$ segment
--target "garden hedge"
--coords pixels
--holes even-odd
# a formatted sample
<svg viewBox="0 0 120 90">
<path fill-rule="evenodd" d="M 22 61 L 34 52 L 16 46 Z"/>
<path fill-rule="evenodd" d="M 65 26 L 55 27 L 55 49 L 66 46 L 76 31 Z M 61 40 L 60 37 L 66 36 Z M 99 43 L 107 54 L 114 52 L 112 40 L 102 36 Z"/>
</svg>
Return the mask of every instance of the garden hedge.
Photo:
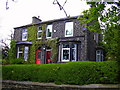
<svg viewBox="0 0 120 90">
<path fill-rule="evenodd" d="M 104 83 L 111 84 L 118 83 L 117 80 L 118 71 L 117 67 L 117 63 L 114 61 L 95 62 L 86 61 L 79 61 L 75 62 L 64 63 L 54 64 L 46 64 L 42 65 L 28 64 L 30 65 L 25 64 L 19 65 L 21 64 L 15 65 L 3 65 L 2 68 L 3 80 L 9 80 L 26 81 L 45 82 L 53 82 L 57 84 L 78 84 L 76 85 L 91 84 Z"/>
</svg>

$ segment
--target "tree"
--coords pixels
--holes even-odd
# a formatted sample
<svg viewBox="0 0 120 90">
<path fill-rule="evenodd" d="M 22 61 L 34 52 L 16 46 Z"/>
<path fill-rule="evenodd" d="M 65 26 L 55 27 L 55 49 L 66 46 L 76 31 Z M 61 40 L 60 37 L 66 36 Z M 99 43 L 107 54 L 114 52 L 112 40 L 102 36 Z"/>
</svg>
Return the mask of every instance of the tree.
<svg viewBox="0 0 120 90">
<path fill-rule="evenodd" d="M 7 36 L 9 37 L 5 39 L 1 39 L 0 42 L 1 46 L 2 50 L 1 48 L 2 55 L 2 59 L 6 59 L 7 61 L 8 57 L 8 53 L 10 48 L 9 49 L 9 45 L 8 42 L 13 40 L 13 34 L 14 36 L 12 29 L 10 35 Z"/>
<path fill-rule="evenodd" d="M 65 0 L 64 4 L 62 5 L 60 4 L 58 0 L 54 0 L 53 3 L 55 6 L 57 4 L 59 6 L 60 10 L 63 10 L 67 18 L 68 17 L 69 17 L 67 13 L 64 8 L 64 6 L 67 2 L 67 0 Z"/>
<path fill-rule="evenodd" d="M 16 59 L 16 42 L 13 40 L 11 40 L 10 44 L 10 48 L 8 52 L 8 58 L 9 60 Z"/>
<path fill-rule="evenodd" d="M 109 58 L 116 60 L 118 63 L 118 67 L 120 72 L 120 52 L 119 54 L 120 50 L 120 40 L 119 36 L 120 32 L 120 1 L 116 2 L 86 2 L 92 7 L 88 10 L 84 11 L 83 12 L 84 15 L 79 17 L 78 19 L 82 19 L 83 21 L 82 20 L 81 24 L 87 23 L 88 24 L 87 28 L 91 31 L 94 31 L 99 33 L 103 33 L 104 37 L 103 38 L 104 42 L 103 43 L 104 46 L 106 51 L 107 51 L 107 57 L 111 57 Z M 109 8 L 107 7 L 108 5 L 109 7 Z M 120 78 L 117 79 L 120 80 Z"/>
<path fill-rule="evenodd" d="M 90 26 L 87 26 L 88 30 L 93 31 L 100 33 L 103 33 L 104 37 L 104 39 L 103 37 L 104 41 L 103 43 L 107 51 L 107 55 L 111 57 L 113 59 L 117 59 L 118 55 L 118 47 L 117 47 L 119 43 L 118 41 L 119 39 L 119 35 L 118 33 L 120 28 L 119 24 L 120 26 L 120 20 L 119 22 L 120 18 L 119 19 L 120 11 L 120 2 L 114 2 L 116 3 L 112 2 L 113 3 L 107 2 L 89 2 L 87 3 L 91 5 L 91 8 L 90 9 L 83 12 L 85 14 L 81 17 L 79 17 L 79 19 L 83 19 L 84 20 L 80 23 L 82 24 L 86 23 Z M 111 5 L 111 7 L 107 9 L 105 8 L 109 5 Z"/>
<path fill-rule="evenodd" d="M 10 1 L 6 0 L 6 10 L 10 9 L 9 8 L 9 4 L 8 6 L 9 2 Z M 10 0 L 13 2 L 15 2 L 15 0 Z"/>
<path fill-rule="evenodd" d="M 9 48 L 9 46 L 6 42 L 6 41 L 2 39 L 1 41 L 0 41 L 2 45 L 1 44 L 2 50 L 2 59 L 7 59 Z"/>
</svg>

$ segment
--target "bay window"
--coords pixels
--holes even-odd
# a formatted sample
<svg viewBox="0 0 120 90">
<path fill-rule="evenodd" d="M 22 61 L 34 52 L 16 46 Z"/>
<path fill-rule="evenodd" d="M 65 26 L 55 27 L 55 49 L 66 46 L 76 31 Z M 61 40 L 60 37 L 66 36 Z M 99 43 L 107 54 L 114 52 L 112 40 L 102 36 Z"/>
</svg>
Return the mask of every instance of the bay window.
<svg viewBox="0 0 120 90">
<path fill-rule="evenodd" d="M 21 58 L 23 53 L 22 46 L 19 46 L 17 50 L 17 58 Z"/>
<path fill-rule="evenodd" d="M 24 46 L 18 46 L 17 53 L 17 58 L 24 58 L 25 61 L 29 60 L 28 59 L 28 53 L 29 47 L 28 46 L 22 47 Z"/>
<path fill-rule="evenodd" d="M 62 53 L 62 61 L 70 61 L 70 49 L 69 44 L 63 44 Z"/>
<path fill-rule="evenodd" d="M 28 46 L 25 46 L 24 51 L 24 60 L 27 61 L 28 59 L 28 48 L 29 50 Z"/>
<path fill-rule="evenodd" d="M 71 56 L 72 60 L 72 61 L 76 61 L 77 49 L 77 44 L 72 44 L 72 50 L 71 48 L 72 52 L 71 50 L 72 56 L 72 58 Z"/>
<path fill-rule="evenodd" d="M 96 50 L 96 62 L 99 62 L 103 61 L 103 50 Z"/>
<path fill-rule="evenodd" d="M 76 61 L 77 57 L 77 44 L 63 44 L 62 47 L 62 61 L 65 62 L 72 61 Z"/>
</svg>

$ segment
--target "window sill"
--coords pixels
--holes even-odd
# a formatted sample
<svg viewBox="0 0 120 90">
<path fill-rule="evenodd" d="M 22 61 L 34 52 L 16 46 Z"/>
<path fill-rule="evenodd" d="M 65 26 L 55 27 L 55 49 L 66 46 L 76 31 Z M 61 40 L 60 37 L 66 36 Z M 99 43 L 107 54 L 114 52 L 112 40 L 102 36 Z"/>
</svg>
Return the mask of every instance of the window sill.
<svg viewBox="0 0 120 90">
<path fill-rule="evenodd" d="M 65 37 L 73 37 L 73 35 L 65 35 Z"/>
<path fill-rule="evenodd" d="M 36 38 L 39 39 L 43 39 L 41 38 Z"/>
<path fill-rule="evenodd" d="M 22 41 L 27 41 L 27 39 L 22 39 Z"/>
<path fill-rule="evenodd" d="M 71 60 L 62 60 L 62 62 L 69 62 Z"/>
</svg>

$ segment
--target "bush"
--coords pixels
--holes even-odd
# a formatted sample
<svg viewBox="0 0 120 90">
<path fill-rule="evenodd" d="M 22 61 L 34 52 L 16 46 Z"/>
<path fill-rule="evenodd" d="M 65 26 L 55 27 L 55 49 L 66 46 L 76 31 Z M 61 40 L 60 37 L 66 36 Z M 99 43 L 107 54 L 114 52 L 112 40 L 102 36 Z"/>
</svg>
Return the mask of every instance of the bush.
<svg viewBox="0 0 120 90">
<path fill-rule="evenodd" d="M 0 59 L 2 60 L 2 64 L 5 65 L 9 64 L 9 61 L 4 59 Z"/>
<path fill-rule="evenodd" d="M 17 59 L 12 59 L 8 62 L 11 64 L 23 64 L 24 62 L 25 61 L 21 58 L 15 58 Z"/>
<path fill-rule="evenodd" d="M 36 64 L 22 65 L 3 65 L 2 72 L 3 70 L 3 80 L 12 80 L 25 81 L 29 81 L 46 82 L 53 82 L 57 84 L 75 84 L 80 85 L 87 84 L 104 83 L 108 83 L 112 84 L 114 83 L 118 83 L 117 80 L 117 74 L 118 70 L 116 64 L 116 62 L 114 61 L 97 62 L 83 61 L 79 61 L 77 62 L 71 62 L 67 63 L 53 64 L 35 65 Z"/>
</svg>

